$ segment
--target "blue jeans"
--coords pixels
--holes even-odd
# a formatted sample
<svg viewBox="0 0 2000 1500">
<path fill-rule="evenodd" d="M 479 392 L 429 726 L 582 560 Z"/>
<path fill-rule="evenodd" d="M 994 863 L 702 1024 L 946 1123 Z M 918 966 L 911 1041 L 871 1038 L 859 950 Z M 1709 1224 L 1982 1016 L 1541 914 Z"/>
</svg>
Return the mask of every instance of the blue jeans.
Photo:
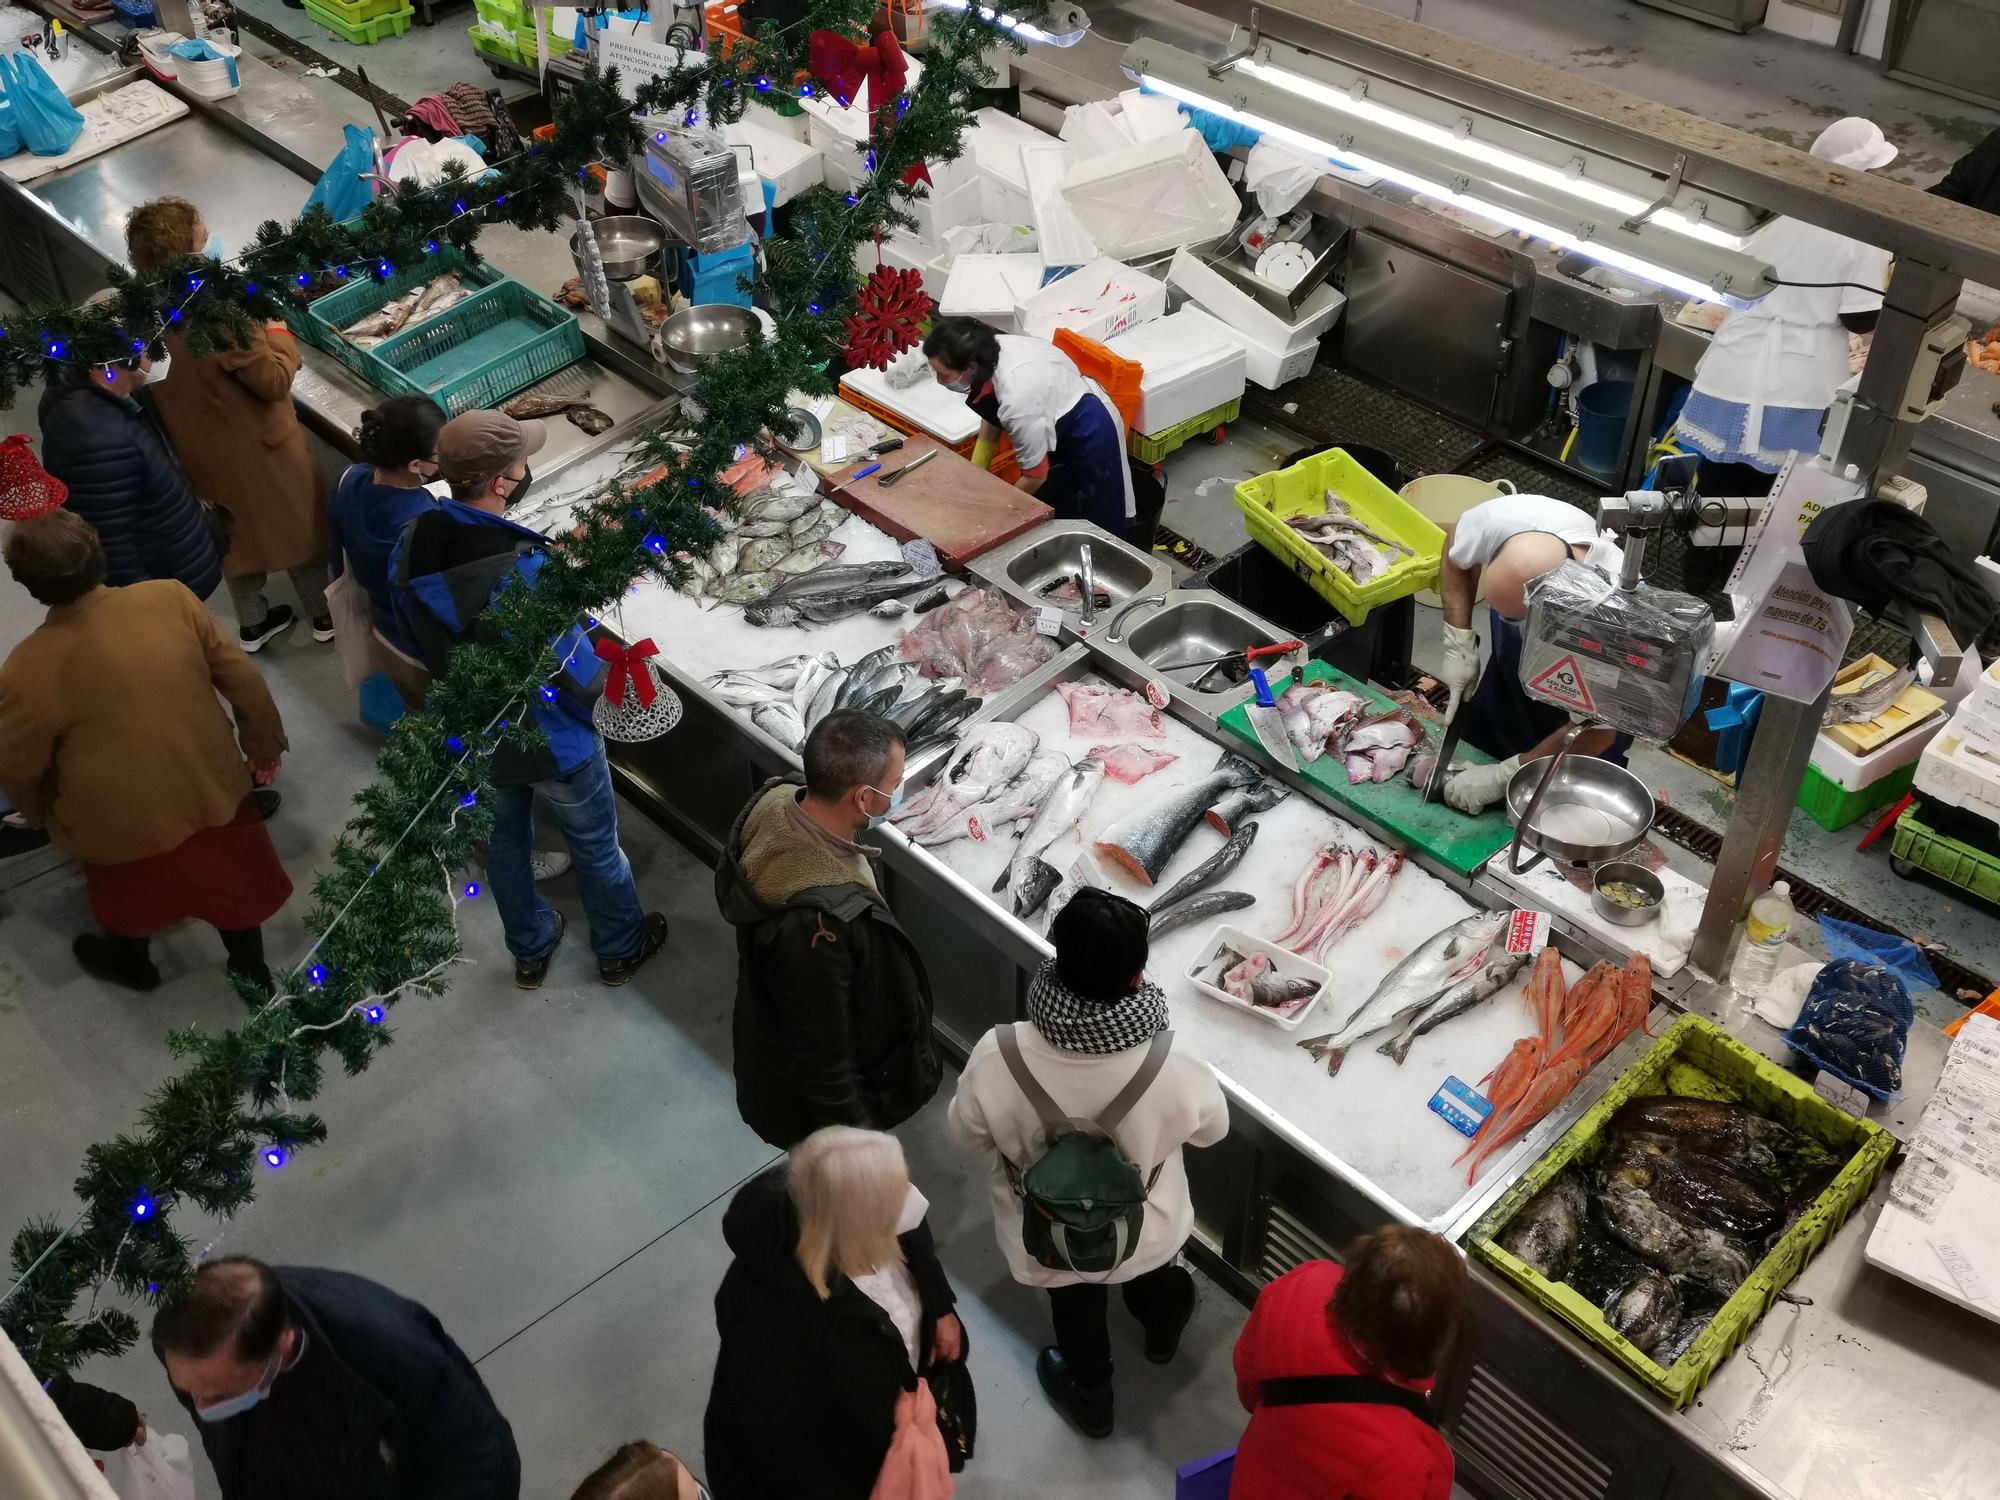
<svg viewBox="0 0 2000 1500">
<path fill-rule="evenodd" d="M 589 760 L 570 773 L 528 785 L 496 787 L 489 794 L 494 821 L 488 845 L 487 878 L 504 927 L 506 946 L 517 959 L 545 955 L 557 939 L 557 915 L 537 890 L 532 869 L 533 801 L 538 791 L 557 821 L 573 860 L 573 871 L 591 931 L 592 950 L 601 958 L 626 958 L 638 953 L 644 941 L 645 919 L 630 866 L 618 842 L 615 795 L 601 742 Z"/>
</svg>

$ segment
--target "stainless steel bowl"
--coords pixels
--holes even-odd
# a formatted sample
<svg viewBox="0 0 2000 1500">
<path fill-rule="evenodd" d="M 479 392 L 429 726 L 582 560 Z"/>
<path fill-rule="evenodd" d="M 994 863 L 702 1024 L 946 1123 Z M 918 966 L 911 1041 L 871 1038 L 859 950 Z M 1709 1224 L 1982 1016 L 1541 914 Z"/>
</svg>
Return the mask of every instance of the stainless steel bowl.
<svg viewBox="0 0 2000 1500">
<path fill-rule="evenodd" d="M 597 241 L 606 276 L 611 280 L 622 281 L 657 271 L 659 257 L 665 242 L 665 231 L 656 221 L 641 215 L 603 217 L 589 223 Z M 580 236 L 582 226 L 577 226 L 570 238 L 570 247 L 580 271 L 582 267 Z"/>
<path fill-rule="evenodd" d="M 669 316 L 662 328 L 662 339 L 669 365 L 682 374 L 695 375 L 706 361 L 718 354 L 742 347 L 748 343 L 751 329 L 758 324 L 752 309 L 728 304 L 704 304 L 686 308 Z"/>
<path fill-rule="evenodd" d="M 1664 885 L 1656 873 L 1634 862 L 1614 860 L 1598 866 L 1594 872 L 1592 896 L 1593 907 L 1598 915 L 1615 925 L 1636 927 L 1658 919 L 1664 899 Z M 1603 892 L 1606 883 L 1620 883 L 1628 885 L 1648 898 L 1646 904 L 1638 907 L 1626 907 L 1612 900 Z"/>
<path fill-rule="evenodd" d="M 1655 816 L 1655 802 L 1643 782 L 1631 771 L 1595 756 L 1559 755 L 1552 769 L 1547 758 L 1525 762 L 1510 780 L 1507 790 L 1507 809 L 1521 843 L 1551 857 L 1569 862 L 1593 864 L 1627 854 L 1643 840 Z M 1551 780 L 1531 818 L 1527 816 L 1545 776 Z"/>
</svg>

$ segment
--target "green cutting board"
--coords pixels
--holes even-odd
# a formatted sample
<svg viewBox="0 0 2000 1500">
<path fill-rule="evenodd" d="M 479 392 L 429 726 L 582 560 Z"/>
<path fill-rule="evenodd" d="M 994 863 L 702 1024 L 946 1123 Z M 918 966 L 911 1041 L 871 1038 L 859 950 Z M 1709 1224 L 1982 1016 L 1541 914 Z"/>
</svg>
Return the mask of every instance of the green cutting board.
<svg viewBox="0 0 2000 1500">
<path fill-rule="evenodd" d="M 1511 841 L 1513 830 L 1504 813 L 1496 808 L 1470 818 L 1441 801 L 1427 803 L 1402 772 L 1389 782 L 1349 785 L 1342 758 L 1330 753 L 1300 768 L 1300 775 L 1326 794 L 1335 804 L 1349 808 L 1402 839 L 1407 845 L 1425 850 L 1456 871 L 1469 876 Z M 1366 699 L 1378 711 L 1391 711 L 1399 706 L 1382 693 L 1319 661 L 1310 661 L 1303 670 L 1306 680 L 1325 682 Z M 1218 721 L 1231 734 L 1253 746 L 1259 743 L 1242 704 L 1228 709 Z M 1492 758 L 1462 743 L 1453 758 L 1477 764 L 1490 763 Z M 1273 679 L 1273 693 L 1281 693 L 1293 678 Z"/>
</svg>

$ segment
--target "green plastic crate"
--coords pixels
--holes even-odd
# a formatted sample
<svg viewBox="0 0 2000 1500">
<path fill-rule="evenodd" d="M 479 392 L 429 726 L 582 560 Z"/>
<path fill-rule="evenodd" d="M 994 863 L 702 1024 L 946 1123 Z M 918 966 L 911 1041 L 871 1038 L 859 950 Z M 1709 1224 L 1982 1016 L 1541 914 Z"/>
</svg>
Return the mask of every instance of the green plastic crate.
<svg viewBox="0 0 2000 1500">
<path fill-rule="evenodd" d="M 515 281 L 501 280 L 417 329 L 403 331 L 364 355 L 411 393 L 431 396 L 450 415 L 494 405 L 584 357 L 582 332 L 573 314 Z"/>
<path fill-rule="evenodd" d="M 518 36 L 512 39 L 502 39 L 474 24 L 468 31 L 475 51 L 520 66 L 528 66 L 528 57 L 524 56 L 519 43 Z"/>
<path fill-rule="evenodd" d="M 1987 901 L 2000 902 L 2000 859 L 1931 829 L 1919 817 L 1920 808 L 1915 806 L 1902 813 L 1895 826 L 1891 851 L 1894 860 L 1962 888 Z"/>
<path fill-rule="evenodd" d="M 1157 463 L 1189 441 L 1237 419 L 1241 408 L 1241 396 L 1223 405 L 1191 417 L 1180 423 L 1154 434 L 1144 434 L 1134 431 L 1128 433 L 1128 446 L 1132 456 L 1146 463 Z"/>
<path fill-rule="evenodd" d="M 350 43 L 356 45 L 368 45 L 389 37 L 402 35 L 408 31 L 414 19 L 414 8 L 408 5 L 358 21 L 349 21 L 342 15 L 321 5 L 318 0 L 302 0 L 308 18 Z"/>
<path fill-rule="evenodd" d="M 1381 483 L 1338 447 L 1306 458 L 1288 468 L 1256 477 L 1235 487 L 1235 503 L 1244 514 L 1250 535 L 1283 561 L 1353 625 L 1362 624 L 1371 609 L 1437 585 L 1443 549 L 1443 531 Z M 1327 489 L 1335 490 L 1356 516 L 1380 534 L 1410 547 L 1414 555 L 1402 556 L 1366 584 L 1357 584 L 1286 523 L 1287 517 L 1325 513 Z"/>
<path fill-rule="evenodd" d="M 315 9 L 329 13 L 352 25 L 357 25 L 409 6 L 409 0 L 313 0 Z"/>
<path fill-rule="evenodd" d="M 1508 1191 L 1466 1237 L 1470 1252 L 1515 1285 L 1527 1298 L 1566 1323 L 1679 1410 L 1689 1404 L 1775 1300 L 1870 1194 L 1898 1146 L 1893 1136 L 1874 1123 L 1854 1118 L 1820 1099 L 1805 1082 L 1741 1044 L 1701 1016 L 1683 1015 Z M 1499 1233 L 1554 1176 L 1573 1161 L 1593 1156 L 1609 1119 L 1629 1098 L 1669 1092 L 1741 1102 L 1849 1157 L 1839 1173 L 1774 1246 L 1674 1365 L 1664 1369 L 1610 1327 L 1598 1307 L 1566 1284 L 1550 1282 L 1497 1244 Z"/>
<path fill-rule="evenodd" d="M 316 345 L 334 355 L 364 377 L 373 373 L 357 361 L 366 351 L 353 347 L 339 331 L 437 276 L 454 270 L 475 289 L 491 286 L 504 279 L 503 273 L 486 261 L 468 263 L 455 247 L 445 246 L 435 253 L 385 279 L 373 276 L 352 278 L 349 284 L 306 305 L 305 318 L 315 326 Z M 437 313 L 414 326 L 420 327 L 444 313 Z"/>
<path fill-rule="evenodd" d="M 1827 831 L 1837 832 L 1867 814 L 1890 804 L 1912 788 L 1917 767 L 1916 762 L 1911 762 L 1857 791 L 1846 789 L 1812 765 L 1808 765 L 1796 805 Z"/>
</svg>

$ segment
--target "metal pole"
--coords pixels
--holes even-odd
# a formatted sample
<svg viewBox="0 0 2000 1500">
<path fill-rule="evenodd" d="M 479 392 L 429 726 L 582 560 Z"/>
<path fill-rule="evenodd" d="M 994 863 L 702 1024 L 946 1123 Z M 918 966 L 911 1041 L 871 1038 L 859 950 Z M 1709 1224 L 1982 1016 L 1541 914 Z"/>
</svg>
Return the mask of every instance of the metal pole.
<svg viewBox="0 0 2000 1500">
<path fill-rule="evenodd" d="M 1948 314 L 1963 290 L 1963 278 L 1907 258 L 1896 262 L 1856 391 L 1856 406 L 1845 431 L 1835 466 L 1840 473 L 1850 465 L 1879 482 L 1894 474 L 1908 451 L 1917 423 L 1899 420 L 1910 377 L 1921 356 L 1926 333 L 1939 317 Z"/>
<path fill-rule="evenodd" d="M 1733 932 L 1753 898 L 1771 884 L 1782 842 L 1827 703 L 1831 684 L 1810 705 L 1766 694 L 1748 756 L 1740 776 L 1735 807 L 1715 864 L 1708 895 L 1690 954 L 1690 963 L 1701 973 L 1718 982 L 1724 977 Z"/>
</svg>

